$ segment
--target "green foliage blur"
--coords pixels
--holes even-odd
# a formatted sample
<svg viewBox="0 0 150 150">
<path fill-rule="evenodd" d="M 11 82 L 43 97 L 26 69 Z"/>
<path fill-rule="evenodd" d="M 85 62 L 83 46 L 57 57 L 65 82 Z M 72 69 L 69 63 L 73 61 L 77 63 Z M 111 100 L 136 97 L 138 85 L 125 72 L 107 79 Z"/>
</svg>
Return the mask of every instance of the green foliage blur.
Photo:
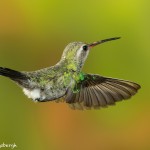
<svg viewBox="0 0 150 150">
<path fill-rule="evenodd" d="M 18 150 L 85 150 L 114 150 L 130 150 L 134 149 L 139 150 L 150 150 L 150 98 L 148 93 L 150 88 L 149 84 L 150 70 L 150 1 L 146 0 L 88 0 L 84 1 L 78 0 L 74 1 L 64 0 L 65 1 L 57 0 L 21 0 L 0 0 L 0 66 L 6 67 L 18 70 L 29 71 L 35 70 L 54 65 L 60 58 L 64 48 L 69 42 L 76 41 L 81 41 L 89 43 L 103 39 L 118 36 L 122 37 L 120 40 L 109 42 L 94 48 L 90 53 L 83 70 L 86 72 L 99 74 L 106 76 L 125 79 L 139 83 L 142 87 L 138 94 L 134 96 L 131 100 L 122 101 L 111 107 L 98 110 L 84 111 L 73 111 L 64 103 L 57 103 L 53 102 L 43 103 L 35 103 L 24 96 L 20 88 L 8 79 L 0 76 L 0 144 L 5 143 L 11 144 L 15 142 Z"/>
</svg>

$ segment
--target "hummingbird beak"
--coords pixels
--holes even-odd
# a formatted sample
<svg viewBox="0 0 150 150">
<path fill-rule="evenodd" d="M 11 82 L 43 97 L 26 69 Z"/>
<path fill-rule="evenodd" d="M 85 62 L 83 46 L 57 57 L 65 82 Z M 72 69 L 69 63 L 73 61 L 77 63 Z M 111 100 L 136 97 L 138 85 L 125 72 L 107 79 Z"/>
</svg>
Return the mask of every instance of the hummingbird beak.
<svg viewBox="0 0 150 150">
<path fill-rule="evenodd" d="M 113 37 L 115 38 L 111 38 L 102 40 L 95 42 L 94 42 L 90 44 L 87 45 L 91 48 L 92 48 L 97 45 L 110 41 L 120 39 L 122 37 Z"/>
</svg>

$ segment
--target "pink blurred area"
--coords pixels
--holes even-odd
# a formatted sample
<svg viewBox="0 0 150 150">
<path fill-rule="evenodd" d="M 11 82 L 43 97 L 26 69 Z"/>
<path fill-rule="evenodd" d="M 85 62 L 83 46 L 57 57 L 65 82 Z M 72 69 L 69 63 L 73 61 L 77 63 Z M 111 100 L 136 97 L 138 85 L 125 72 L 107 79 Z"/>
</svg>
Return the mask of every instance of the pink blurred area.
<svg viewBox="0 0 150 150">
<path fill-rule="evenodd" d="M 90 54 L 83 70 L 86 72 L 100 74 L 107 76 L 127 79 L 139 83 L 142 87 L 140 91 L 130 100 L 123 101 L 118 103 L 114 106 L 97 110 L 79 111 L 70 109 L 66 103 L 57 103 L 53 102 L 41 103 L 35 103 L 24 96 L 19 87 L 9 80 L 3 77 L 0 78 L 0 116 L 1 120 L 0 129 L 0 143 L 16 143 L 17 149 L 22 150 L 32 149 L 33 150 L 78 150 L 82 149 L 91 150 L 119 150 L 150 150 L 150 111 L 149 107 L 150 103 L 149 90 L 149 76 L 150 72 L 149 68 L 150 62 L 149 58 L 150 54 L 150 43 L 149 45 L 150 32 L 149 28 L 150 24 L 149 18 L 150 12 L 149 8 L 150 4 L 147 0 L 129 1 L 110 0 L 94 1 L 71 1 L 67 0 L 63 1 L 38 1 L 0 0 L 0 66 L 7 67 L 18 70 L 35 70 L 53 65 L 60 59 L 63 50 L 68 43 L 74 41 L 92 42 L 110 37 L 119 36 L 123 38 L 115 42 L 108 43 L 94 49 Z"/>
</svg>

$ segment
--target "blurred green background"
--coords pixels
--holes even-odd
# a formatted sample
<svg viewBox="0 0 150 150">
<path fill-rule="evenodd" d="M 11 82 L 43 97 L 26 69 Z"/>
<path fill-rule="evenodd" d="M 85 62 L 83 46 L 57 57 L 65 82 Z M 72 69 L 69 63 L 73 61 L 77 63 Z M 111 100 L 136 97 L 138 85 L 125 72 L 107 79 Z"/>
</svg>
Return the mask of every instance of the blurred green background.
<svg viewBox="0 0 150 150">
<path fill-rule="evenodd" d="M 89 0 L 83 1 L 79 0 L 73 1 L 66 0 L 62 1 L 56 0 L 12 0 L 0 0 L 0 66 L 8 67 L 12 69 L 30 71 L 35 70 L 53 65 L 60 59 L 63 50 L 68 43 L 74 41 L 93 42 L 98 40 L 116 36 L 122 36 L 121 40 L 107 43 L 94 48 L 91 52 L 84 67 L 85 72 L 101 74 L 101 75 L 134 81 L 141 84 L 142 88 L 137 95 L 130 100 L 120 102 L 113 106 L 106 109 L 86 111 L 73 111 L 64 103 L 34 103 L 22 94 L 21 89 L 5 77 L 0 77 L 0 143 L 16 143 L 17 149 L 22 150 L 78 150 L 82 149 L 91 150 L 91 149 L 98 150 L 119 150 L 117 149 L 128 150 L 134 149 L 139 150 L 150 150 L 150 98 L 148 93 L 150 88 L 149 82 L 150 74 L 150 1 L 146 0 Z"/>
</svg>

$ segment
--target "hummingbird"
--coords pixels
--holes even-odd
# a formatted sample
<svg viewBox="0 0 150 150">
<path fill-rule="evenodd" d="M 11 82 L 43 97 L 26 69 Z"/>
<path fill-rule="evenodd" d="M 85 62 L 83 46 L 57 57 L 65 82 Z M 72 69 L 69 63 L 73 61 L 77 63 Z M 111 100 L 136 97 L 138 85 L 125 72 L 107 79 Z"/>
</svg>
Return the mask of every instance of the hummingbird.
<svg viewBox="0 0 150 150">
<path fill-rule="evenodd" d="M 114 105 L 118 101 L 125 100 L 123 99 L 128 99 L 132 96 L 135 95 L 140 88 L 140 85 L 134 82 L 116 78 L 106 77 L 96 74 L 91 74 L 82 72 L 83 66 L 91 49 L 100 44 L 110 41 L 120 39 L 120 37 L 113 37 L 115 38 L 110 38 L 102 40 L 88 44 L 83 42 L 73 42 L 68 44 L 64 50 L 60 60 L 56 65 L 46 68 L 35 71 L 28 72 L 26 71 L 18 71 L 3 67 L 0 67 L 0 75 L 5 76 L 9 78 L 19 85 L 23 90 L 24 94 L 29 98 L 30 98 L 35 102 L 59 101 L 63 101 L 69 104 L 72 109 L 88 109 L 92 108 L 97 109 L 102 107 L 106 107 L 110 105 Z"/>
</svg>

